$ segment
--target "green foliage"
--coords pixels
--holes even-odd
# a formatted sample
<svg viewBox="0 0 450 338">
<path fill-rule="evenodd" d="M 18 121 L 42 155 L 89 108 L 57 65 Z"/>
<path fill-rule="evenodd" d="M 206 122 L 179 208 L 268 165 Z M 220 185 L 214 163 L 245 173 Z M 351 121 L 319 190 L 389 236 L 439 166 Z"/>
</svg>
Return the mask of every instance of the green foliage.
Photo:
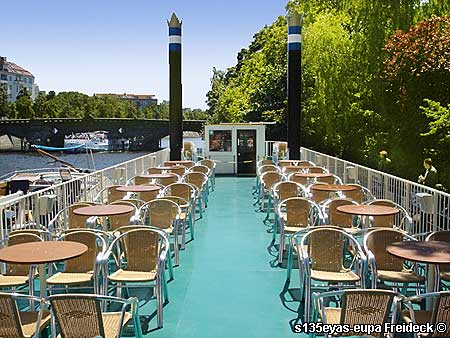
<svg viewBox="0 0 450 338">
<path fill-rule="evenodd" d="M 33 110 L 31 97 L 26 88 L 22 88 L 18 94 L 15 102 L 16 118 L 23 119 L 32 119 L 35 117 L 34 110 Z"/>
<path fill-rule="evenodd" d="M 425 154 L 429 154 L 433 144 L 439 143 L 435 135 L 420 137 L 426 130 L 428 117 L 418 109 L 426 97 L 445 104 L 449 103 L 449 35 L 446 17 L 430 19 L 424 25 L 421 21 L 433 15 L 442 15 L 450 11 L 450 2 L 439 0 L 376 0 L 292 0 L 287 3 L 287 11 L 305 13 L 303 26 L 302 93 L 302 127 L 304 145 L 363 164 L 386 170 L 398 175 L 415 180 Z M 211 88 L 207 95 L 208 112 L 216 122 L 275 121 L 281 126 L 285 125 L 287 104 L 286 99 L 286 41 L 287 35 L 286 18 L 280 17 L 271 25 L 263 28 L 255 34 L 249 46 L 238 53 L 236 65 L 224 71 L 213 69 Z M 380 151 L 389 159 L 389 165 L 380 160 Z M 424 73 L 418 78 L 412 72 L 421 72 L 424 66 Z M 277 138 L 281 139 L 284 135 L 280 133 Z"/>
<path fill-rule="evenodd" d="M 5 83 L 1 83 L 3 84 L 0 84 L 0 119 L 3 118 L 9 117 L 9 116 L 11 112 L 11 107 L 8 101 L 7 85 Z"/>
</svg>

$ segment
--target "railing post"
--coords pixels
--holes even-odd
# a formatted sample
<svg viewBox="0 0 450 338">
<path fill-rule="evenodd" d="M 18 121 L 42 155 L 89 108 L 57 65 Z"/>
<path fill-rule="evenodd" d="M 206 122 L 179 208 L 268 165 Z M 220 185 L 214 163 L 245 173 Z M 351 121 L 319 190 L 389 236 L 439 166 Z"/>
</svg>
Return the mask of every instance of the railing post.
<svg viewBox="0 0 450 338">
<path fill-rule="evenodd" d="M 439 229 L 438 225 L 439 221 L 439 205 L 439 195 L 435 193 L 433 193 L 433 222 L 432 220 L 433 231 L 437 231 Z"/>
</svg>

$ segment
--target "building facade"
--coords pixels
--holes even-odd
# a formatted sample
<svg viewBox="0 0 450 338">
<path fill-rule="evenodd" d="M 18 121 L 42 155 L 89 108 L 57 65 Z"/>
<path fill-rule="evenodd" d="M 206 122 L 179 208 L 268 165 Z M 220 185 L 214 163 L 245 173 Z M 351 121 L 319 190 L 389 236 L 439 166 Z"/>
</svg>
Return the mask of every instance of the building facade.
<svg viewBox="0 0 450 338">
<path fill-rule="evenodd" d="M 34 83 L 35 79 L 32 73 L 25 69 L 19 66 L 12 62 L 8 61 L 6 57 L 0 56 L 0 84 L 6 84 L 7 88 L 8 100 L 10 102 L 15 102 L 17 96 L 22 89 L 25 88 L 27 89 L 33 100 L 38 96 L 39 92 L 39 88 L 37 84 Z"/>
<path fill-rule="evenodd" d="M 129 101 L 134 103 L 139 107 L 137 108 L 142 109 L 146 107 L 151 104 L 156 104 L 158 103 L 157 99 L 155 95 L 145 94 L 129 94 L 125 93 L 123 94 L 95 94 L 95 96 L 102 97 L 107 96 L 111 96 L 119 98 L 119 99 Z"/>
</svg>

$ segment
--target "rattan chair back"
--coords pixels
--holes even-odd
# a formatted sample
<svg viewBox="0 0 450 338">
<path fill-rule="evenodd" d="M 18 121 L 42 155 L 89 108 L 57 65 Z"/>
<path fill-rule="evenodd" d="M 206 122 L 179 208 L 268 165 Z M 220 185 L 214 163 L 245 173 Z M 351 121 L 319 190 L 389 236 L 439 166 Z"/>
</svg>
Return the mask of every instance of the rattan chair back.
<svg viewBox="0 0 450 338">
<path fill-rule="evenodd" d="M 279 200 L 283 200 L 294 197 L 298 197 L 301 189 L 301 186 L 295 182 L 287 181 L 283 181 L 275 184 L 273 188 L 276 193 L 277 193 Z"/>
<path fill-rule="evenodd" d="M 342 232 L 334 229 L 324 229 L 326 228 L 308 233 L 309 241 L 308 249 L 309 251 L 309 256 L 311 259 L 311 269 L 320 271 L 335 272 L 340 272 L 344 269 L 343 265 L 344 249 L 345 238 Z"/>
<path fill-rule="evenodd" d="M 162 171 L 166 170 L 161 168 L 155 167 L 150 167 L 152 168 L 147 169 L 147 173 L 150 174 L 160 174 L 164 172 Z"/>
<path fill-rule="evenodd" d="M 296 176 L 295 173 L 291 173 L 288 178 L 289 180 L 300 184 L 305 185 L 308 183 L 308 178 L 303 176 Z"/>
<path fill-rule="evenodd" d="M 427 241 L 438 241 L 449 242 L 450 244 L 450 231 L 438 231 L 431 234 L 427 237 Z M 440 272 L 450 272 L 450 265 L 448 264 L 440 264 L 439 267 Z"/>
<path fill-rule="evenodd" d="M 7 243 L 8 246 L 12 246 L 25 243 L 42 241 L 41 237 L 37 235 L 29 233 L 21 233 L 9 236 Z M 18 264 L 11 264 L 7 263 L 6 275 L 17 276 L 28 276 L 30 272 L 30 265 Z"/>
<path fill-rule="evenodd" d="M 86 207 L 94 205 L 94 203 L 84 202 L 73 204 L 67 208 L 68 218 L 68 222 L 67 227 L 68 229 L 81 228 L 85 228 L 87 219 L 90 217 L 88 216 L 75 215 L 73 211 L 77 209 L 82 207 Z"/>
<path fill-rule="evenodd" d="M 94 232 L 86 231 L 72 231 L 68 233 L 64 236 L 64 240 L 76 242 L 84 244 L 89 248 L 85 253 L 80 256 L 66 261 L 65 264 L 65 272 L 70 273 L 85 273 L 93 270 L 96 262 L 96 258 L 99 252 L 97 245 L 99 239 L 99 235 Z"/>
<path fill-rule="evenodd" d="M 206 166 L 211 170 L 213 170 L 215 168 L 216 164 L 213 160 L 208 159 L 204 159 L 199 162 L 202 165 Z"/>
<path fill-rule="evenodd" d="M 395 215 L 389 215 L 387 216 L 374 216 L 373 219 L 373 226 L 376 227 L 380 227 L 393 228 L 395 224 Z M 370 205 L 386 206 L 391 207 L 396 207 L 396 203 L 385 200 L 376 200 L 370 203 Z"/>
<path fill-rule="evenodd" d="M 269 159 L 265 159 L 258 161 L 257 166 L 259 168 L 264 165 L 275 165 L 273 161 Z"/>
<path fill-rule="evenodd" d="M 272 164 L 268 165 L 264 165 L 260 167 L 258 171 L 259 175 L 261 175 L 267 172 L 278 172 L 281 170 L 275 165 Z"/>
<path fill-rule="evenodd" d="M 170 172 L 176 174 L 180 176 L 183 176 L 186 172 L 187 168 L 185 166 L 179 165 L 175 165 L 177 166 L 171 166 L 171 169 L 167 170 Z"/>
<path fill-rule="evenodd" d="M 270 171 L 263 174 L 262 173 L 261 179 L 260 177 L 262 183 L 265 190 L 270 191 L 271 188 L 277 183 L 283 181 L 283 177 L 284 177 L 281 173 L 277 172 Z"/>
<path fill-rule="evenodd" d="M 334 176 L 326 176 L 324 177 L 317 177 L 316 180 L 318 182 L 329 184 L 334 184 L 336 179 L 335 178 Z"/>
<path fill-rule="evenodd" d="M 208 179 L 206 175 L 204 173 L 198 172 L 187 172 L 183 177 L 184 182 L 192 184 L 200 191 L 202 191 Z"/>
<path fill-rule="evenodd" d="M 328 171 L 328 170 L 322 167 L 309 167 L 308 170 L 309 173 L 327 173 Z"/>
<path fill-rule="evenodd" d="M 156 180 L 158 184 L 164 187 L 177 182 L 179 181 L 179 176 L 173 173 L 172 173 L 170 177 L 159 178 Z"/>
<path fill-rule="evenodd" d="M 155 227 L 162 229 L 167 229 L 171 227 L 176 219 L 180 212 L 179 206 L 174 202 L 170 200 L 162 199 L 157 199 L 149 202 L 148 205 L 149 225 Z"/>
<path fill-rule="evenodd" d="M 177 196 L 189 201 L 192 197 L 194 193 L 194 190 L 192 186 L 188 184 L 184 183 L 175 183 L 165 187 L 164 191 L 164 195 Z"/>
<path fill-rule="evenodd" d="M 286 212 L 286 226 L 292 226 L 307 227 L 309 224 L 310 205 L 307 199 L 298 197 L 290 198 L 282 202 L 285 206 Z"/>
<path fill-rule="evenodd" d="M 365 239 L 365 243 L 366 249 L 370 250 L 374 254 L 377 270 L 398 271 L 403 271 L 404 260 L 396 257 L 388 253 L 386 249 L 387 247 L 395 242 L 399 242 L 403 241 L 404 235 L 402 232 L 392 229 L 377 229 L 371 231 L 367 233 Z"/>
<path fill-rule="evenodd" d="M 122 226 L 126 226 L 130 224 L 130 219 L 135 215 L 137 211 L 136 206 L 132 203 L 125 200 L 119 200 L 112 203 L 110 204 L 117 204 L 131 206 L 135 209 L 134 210 L 120 215 L 113 215 L 109 216 L 109 231 L 113 231 Z"/>
<path fill-rule="evenodd" d="M 314 188 L 322 183 L 323 185 L 323 182 L 320 183 L 317 183 L 313 184 L 309 187 L 312 197 L 313 200 L 317 203 L 319 203 L 329 198 L 330 192 L 326 191 L 320 190 Z"/>
<path fill-rule="evenodd" d="M 208 167 L 204 165 L 195 165 L 188 170 L 191 172 L 199 172 L 203 173 L 207 175 L 209 175 L 210 171 L 209 167 Z"/>
<path fill-rule="evenodd" d="M 345 197 L 353 200 L 357 202 L 357 203 L 361 203 L 363 202 L 364 192 L 361 186 L 357 184 L 349 184 L 347 185 L 355 186 L 357 189 L 345 191 Z"/>
<path fill-rule="evenodd" d="M 337 207 L 347 205 L 353 205 L 358 203 L 351 201 L 353 200 L 347 199 L 338 198 L 330 201 L 328 205 L 329 223 L 332 225 L 337 226 L 343 228 L 353 228 L 353 216 L 349 214 L 342 213 L 337 210 Z"/>
<path fill-rule="evenodd" d="M 136 227 L 131 229 L 133 231 L 126 232 L 122 238 L 126 254 L 126 262 L 127 262 L 125 270 L 134 271 L 149 272 L 156 271 L 158 267 L 159 247 L 159 234 L 153 231 L 148 231 L 151 229 Z"/>
<path fill-rule="evenodd" d="M 357 324 L 371 324 L 383 326 L 388 321 L 394 299 L 395 293 L 387 290 L 369 290 L 345 290 L 342 297 L 342 307 L 340 320 L 340 324 L 353 327 Z M 364 335 L 360 332 L 354 332 L 348 335 Z"/>
<path fill-rule="evenodd" d="M 9 338 L 16 338 L 18 337 L 23 338 L 24 336 L 22 329 L 18 308 L 16 302 L 11 295 L 4 294 L 0 294 L 0 337 Z"/>
<path fill-rule="evenodd" d="M 151 180 L 148 178 L 140 176 L 135 176 L 134 179 L 134 184 L 137 185 L 144 185 L 149 184 Z"/>
<path fill-rule="evenodd" d="M 113 186 L 108 187 L 108 203 L 111 203 L 115 201 L 119 200 L 125 197 L 126 195 L 126 193 L 125 192 L 117 191 L 117 188 L 120 186 L 115 185 Z"/>
<path fill-rule="evenodd" d="M 50 298 L 51 307 L 61 332 L 61 336 L 65 338 L 94 337 L 106 337 L 104 327 L 101 308 L 101 302 L 93 298 L 89 298 L 76 295 L 78 296 L 69 296 L 54 298 Z"/>
</svg>

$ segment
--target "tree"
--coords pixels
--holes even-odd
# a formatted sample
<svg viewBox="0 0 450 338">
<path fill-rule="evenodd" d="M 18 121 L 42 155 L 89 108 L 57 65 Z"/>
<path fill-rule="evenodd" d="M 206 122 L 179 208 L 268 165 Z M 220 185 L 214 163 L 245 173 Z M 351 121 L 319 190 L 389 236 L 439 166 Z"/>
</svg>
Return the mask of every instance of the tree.
<svg viewBox="0 0 450 338">
<path fill-rule="evenodd" d="M 17 118 L 22 119 L 32 119 L 35 117 L 34 110 L 33 110 L 31 97 L 26 88 L 22 88 L 18 94 L 16 100 L 15 104 L 15 108 L 17 113 Z"/>
<path fill-rule="evenodd" d="M 41 118 L 47 118 L 51 117 L 48 113 L 47 100 L 47 96 L 45 93 L 41 92 L 42 93 L 39 93 L 33 104 L 33 109 L 36 117 Z"/>
<path fill-rule="evenodd" d="M 10 116 L 11 109 L 10 104 L 8 101 L 8 95 L 7 86 L 5 83 L 1 83 L 3 84 L 0 84 L 0 119 L 2 118 L 6 118 Z"/>
</svg>

